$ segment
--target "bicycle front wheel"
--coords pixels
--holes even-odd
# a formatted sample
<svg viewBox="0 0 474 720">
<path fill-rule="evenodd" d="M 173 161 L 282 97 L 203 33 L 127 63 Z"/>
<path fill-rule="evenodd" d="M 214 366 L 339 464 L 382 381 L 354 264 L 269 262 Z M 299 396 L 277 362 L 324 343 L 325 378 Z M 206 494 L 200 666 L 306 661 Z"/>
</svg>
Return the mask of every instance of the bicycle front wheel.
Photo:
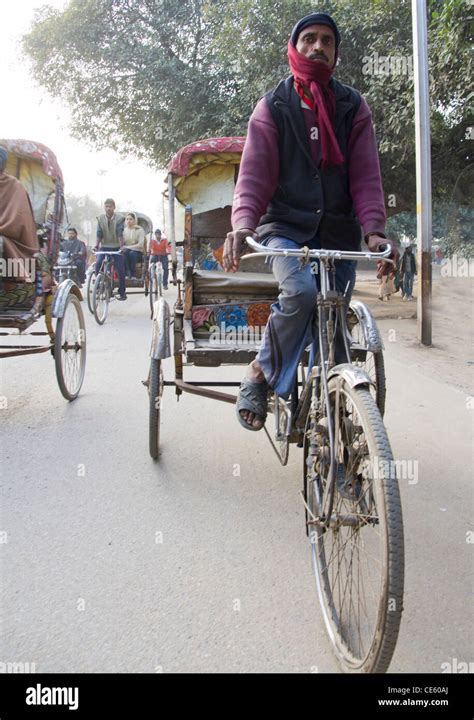
<svg viewBox="0 0 474 720">
<path fill-rule="evenodd" d="M 93 301 L 93 291 L 96 277 L 95 270 L 88 272 L 86 283 L 86 289 L 87 305 L 89 310 L 91 314 L 94 314 Z"/>
<path fill-rule="evenodd" d="M 397 640 L 402 612 L 404 573 L 403 525 L 398 484 L 390 445 L 380 413 L 369 390 L 363 386 L 352 388 L 339 377 L 329 382 L 329 395 L 334 435 L 335 462 L 331 471 L 331 457 L 329 421 L 324 410 L 320 417 L 309 415 L 305 435 L 305 488 L 308 534 L 310 538 L 318 595 L 326 628 L 341 666 L 346 672 L 385 672 L 389 666 Z"/>
<path fill-rule="evenodd" d="M 349 308 L 347 320 L 351 335 L 352 340 L 351 349 L 351 362 L 365 371 L 374 383 L 370 389 L 382 417 L 384 416 L 386 400 L 386 379 L 383 353 L 382 349 L 374 351 L 368 350 L 364 335 L 363 329 L 356 314 Z"/>
<path fill-rule="evenodd" d="M 99 273 L 94 284 L 92 299 L 92 304 L 95 320 L 99 325 L 103 325 L 107 317 L 110 297 L 110 288 L 108 280 L 104 273 Z"/>
<path fill-rule="evenodd" d="M 163 389 L 163 375 L 161 365 L 161 360 L 152 358 L 151 360 L 148 384 L 149 396 L 149 451 L 151 456 L 155 461 L 159 455 L 160 425 L 160 419 Z"/>
</svg>

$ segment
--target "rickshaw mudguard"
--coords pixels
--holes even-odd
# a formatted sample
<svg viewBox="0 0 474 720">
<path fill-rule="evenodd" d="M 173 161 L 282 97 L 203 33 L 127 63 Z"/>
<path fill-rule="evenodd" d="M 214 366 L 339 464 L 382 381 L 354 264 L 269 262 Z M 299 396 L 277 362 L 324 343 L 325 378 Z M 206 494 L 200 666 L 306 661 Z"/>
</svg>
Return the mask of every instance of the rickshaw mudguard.
<svg viewBox="0 0 474 720">
<path fill-rule="evenodd" d="M 170 309 L 168 304 L 164 298 L 159 298 L 154 305 L 152 328 L 152 335 L 150 351 L 150 357 L 153 359 L 163 359 L 171 357 L 170 328 Z"/>
<path fill-rule="evenodd" d="M 365 371 L 358 367 L 348 363 L 344 363 L 335 366 L 328 371 L 328 381 L 334 378 L 340 377 L 352 388 L 362 385 L 375 385 L 374 381 L 369 376 Z"/>
<path fill-rule="evenodd" d="M 372 313 L 366 305 L 360 301 L 355 300 L 350 302 L 350 307 L 357 317 L 362 330 L 367 350 L 371 352 L 377 352 L 384 349 L 383 342 L 378 328 Z"/>
<path fill-rule="evenodd" d="M 81 292 L 77 285 L 70 279 L 65 279 L 58 287 L 54 295 L 52 310 L 52 317 L 58 318 L 63 317 L 67 299 L 70 293 L 74 294 L 82 302 L 83 297 Z"/>
</svg>

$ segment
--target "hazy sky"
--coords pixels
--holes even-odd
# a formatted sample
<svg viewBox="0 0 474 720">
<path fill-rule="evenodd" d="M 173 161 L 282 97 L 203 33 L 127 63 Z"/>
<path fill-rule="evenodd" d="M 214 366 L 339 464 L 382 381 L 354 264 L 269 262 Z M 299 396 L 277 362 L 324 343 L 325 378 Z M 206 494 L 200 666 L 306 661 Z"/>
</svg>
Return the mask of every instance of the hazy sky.
<svg viewBox="0 0 474 720">
<path fill-rule="evenodd" d="M 23 138 L 40 142 L 51 148 L 57 157 L 65 178 L 65 191 L 77 195 L 88 194 L 98 202 L 108 196 L 114 197 L 119 207 L 124 209 L 133 208 L 149 215 L 157 226 L 162 224 L 162 194 L 165 174 L 155 172 L 133 158 L 120 156 L 112 151 L 92 152 L 88 146 L 73 139 L 68 130 L 71 109 L 51 99 L 44 90 L 38 87 L 29 75 L 27 63 L 21 54 L 18 39 L 31 25 L 35 8 L 45 4 L 60 8 L 66 4 L 64 0 L 14 0 L 10 2 L 2 0 L 0 4 L 0 25 L 1 31 L 0 54 L 0 76 L 3 102 L 0 118 L 0 137 L 11 138 Z M 107 171 L 101 178 L 99 171 Z"/>
</svg>

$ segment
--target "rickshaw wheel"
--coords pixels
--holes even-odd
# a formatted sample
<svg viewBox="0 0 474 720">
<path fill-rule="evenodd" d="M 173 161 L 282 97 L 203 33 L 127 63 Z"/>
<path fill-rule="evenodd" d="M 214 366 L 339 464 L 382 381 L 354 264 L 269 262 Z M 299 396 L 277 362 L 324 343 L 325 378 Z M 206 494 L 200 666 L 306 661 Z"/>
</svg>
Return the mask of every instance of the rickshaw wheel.
<svg viewBox="0 0 474 720">
<path fill-rule="evenodd" d="M 160 424 L 160 414 L 162 401 L 163 385 L 163 376 L 161 366 L 161 360 L 151 358 L 148 391 L 149 389 L 149 451 L 152 458 L 156 460 L 159 454 Z"/>
<path fill-rule="evenodd" d="M 77 397 L 80 391 L 84 377 L 86 357 L 86 335 L 84 318 L 79 299 L 74 294 L 70 293 L 67 298 L 63 316 L 57 320 L 54 343 L 54 356 L 57 380 L 61 393 L 67 400 L 72 401 Z"/>
</svg>

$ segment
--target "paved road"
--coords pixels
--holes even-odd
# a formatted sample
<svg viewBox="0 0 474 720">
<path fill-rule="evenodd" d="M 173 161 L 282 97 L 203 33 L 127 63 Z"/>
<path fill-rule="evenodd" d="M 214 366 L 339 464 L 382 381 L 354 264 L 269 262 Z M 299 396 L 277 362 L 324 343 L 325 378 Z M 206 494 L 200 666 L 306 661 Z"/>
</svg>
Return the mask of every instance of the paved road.
<svg viewBox="0 0 474 720">
<path fill-rule="evenodd" d="M 178 404 L 168 388 L 164 399 L 161 460 L 156 464 L 149 458 L 147 444 L 147 394 L 140 381 L 146 376 L 150 329 L 145 298 L 136 297 L 113 305 L 106 326 L 98 327 L 88 315 L 88 355 L 86 379 L 79 399 L 68 405 L 58 393 L 52 360 L 46 356 L 3 361 L 0 394 L 8 397 L 8 408 L 2 411 L 2 497 L 0 528 L 8 537 L 0 546 L 2 640 L 0 662 L 35 662 L 36 672 L 224 672 L 324 672 L 337 670 L 322 626 L 304 530 L 304 513 L 299 494 L 302 484 L 302 453 L 294 448 L 287 468 L 280 467 L 263 433 L 248 434 L 235 422 L 233 406 L 185 395 Z M 416 479 L 402 479 L 407 555 L 405 614 L 392 672 L 441 672 L 443 662 L 472 661 L 472 545 L 465 542 L 472 518 L 472 410 L 467 407 L 465 394 L 416 365 L 420 349 L 387 342 L 387 369 L 390 381 L 386 419 L 396 457 L 419 462 Z M 191 368 L 188 379 L 210 374 L 229 379 L 240 377 L 239 367 L 217 371 Z M 382 321 L 387 334 L 394 321 Z M 167 361 L 165 371 L 169 378 L 172 366 Z"/>
</svg>

